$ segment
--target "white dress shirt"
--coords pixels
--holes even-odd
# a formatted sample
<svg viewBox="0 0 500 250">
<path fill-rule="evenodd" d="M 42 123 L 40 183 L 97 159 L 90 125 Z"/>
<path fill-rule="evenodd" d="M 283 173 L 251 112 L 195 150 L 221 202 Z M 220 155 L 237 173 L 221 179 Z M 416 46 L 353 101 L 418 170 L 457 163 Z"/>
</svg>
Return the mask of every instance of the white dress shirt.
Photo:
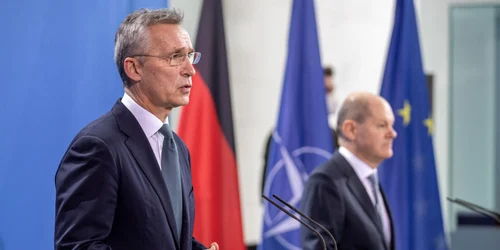
<svg viewBox="0 0 500 250">
<path fill-rule="evenodd" d="M 349 163 L 352 167 L 361 181 L 374 205 L 375 205 L 375 199 L 374 195 L 375 193 L 370 182 L 369 177 L 373 174 L 377 174 L 377 169 L 373 169 L 367 164 L 361 160 L 346 148 L 344 147 L 340 147 L 339 152 Z M 390 246 L 391 238 L 391 230 L 389 216 L 386 208 L 384 202 L 381 192 L 378 192 L 378 200 L 380 201 L 382 208 L 382 213 L 381 217 L 383 225 L 383 229 L 387 245 Z"/>
<path fill-rule="evenodd" d="M 139 105 L 126 93 L 125 93 L 121 101 L 128 109 L 132 113 L 139 123 L 150 144 L 156 159 L 161 170 L 161 155 L 163 144 L 164 136 L 158 131 L 164 124 L 168 124 L 168 118 L 163 122 L 151 113 Z"/>
</svg>

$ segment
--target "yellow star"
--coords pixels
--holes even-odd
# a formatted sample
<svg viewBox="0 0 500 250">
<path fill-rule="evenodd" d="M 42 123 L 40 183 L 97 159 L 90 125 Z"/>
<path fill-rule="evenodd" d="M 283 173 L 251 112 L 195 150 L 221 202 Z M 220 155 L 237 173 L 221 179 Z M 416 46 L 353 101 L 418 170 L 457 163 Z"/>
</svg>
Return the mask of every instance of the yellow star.
<svg viewBox="0 0 500 250">
<path fill-rule="evenodd" d="M 403 124 L 406 126 L 410 123 L 411 119 L 411 106 L 407 100 L 405 100 L 403 109 L 399 109 L 398 112 L 398 113 L 403 119 Z"/>
<path fill-rule="evenodd" d="M 433 131 L 433 121 L 431 117 L 428 118 L 423 121 L 424 127 L 425 125 L 428 129 L 428 135 L 432 135 Z"/>
</svg>

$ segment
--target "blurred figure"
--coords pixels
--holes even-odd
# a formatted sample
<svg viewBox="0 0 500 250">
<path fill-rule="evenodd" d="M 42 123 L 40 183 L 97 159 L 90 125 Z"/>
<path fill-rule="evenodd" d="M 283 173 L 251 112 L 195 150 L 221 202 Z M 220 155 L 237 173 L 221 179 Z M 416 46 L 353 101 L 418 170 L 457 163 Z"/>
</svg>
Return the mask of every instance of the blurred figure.
<svg viewBox="0 0 500 250">
<path fill-rule="evenodd" d="M 381 187 L 378 182 L 377 167 L 386 159 L 393 156 L 392 143 L 397 134 L 393 128 L 394 120 L 394 115 L 390 106 L 386 100 L 379 96 L 365 92 L 355 92 L 348 96 L 339 110 L 337 129 L 340 147 L 330 160 L 315 169 L 307 181 L 302 198 L 302 211 L 327 229 L 335 238 L 339 249 L 394 250 L 394 231 L 389 207 Z M 306 228 L 302 227 L 303 250 L 313 250 L 322 248 L 322 244 L 318 236 Z M 320 230 L 327 243 L 327 249 L 333 249 L 333 242 L 326 232 Z"/>
<path fill-rule="evenodd" d="M 335 115 L 337 110 L 337 101 L 335 97 L 335 92 L 336 88 L 334 80 L 335 78 L 335 73 L 333 67 L 328 66 L 323 69 L 324 75 L 326 94 L 326 99 L 327 109 L 329 116 L 329 117 Z"/>
<path fill-rule="evenodd" d="M 327 66 L 323 68 L 324 80 L 326 95 L 325 99 L 327 107 L 327 110 L 329 118 L 330 123 L 330 117 L 334 116 L 336 111 L 336 105 L 337 107 L 336 101 L 334 95 L 335 91 L 334 78 L 334 71 L 332 67 Z M 272 131 L 267 138 L 264 154 L 263 169 L 261 184 L 261 194 L 263 194 L 265 183 L 265 177 L 267 169 L 267 163 L 272 135 Z M 338 148 L 338 143 L 336 134 L 333 128 L 332 124 L 329 124 L 332 131 L 332 138 L 335 148 Z"/>
</svg>

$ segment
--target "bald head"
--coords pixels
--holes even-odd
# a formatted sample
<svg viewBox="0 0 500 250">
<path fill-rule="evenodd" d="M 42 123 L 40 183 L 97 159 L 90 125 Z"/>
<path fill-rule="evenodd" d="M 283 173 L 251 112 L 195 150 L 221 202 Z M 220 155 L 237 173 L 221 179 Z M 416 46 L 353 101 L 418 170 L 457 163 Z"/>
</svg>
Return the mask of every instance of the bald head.
<svg viewBox="0 0 500 250">
<path fill-rule="evenodd" d="M 340 109 L 338 119 L 337 131 L 339 138 L 339 144 L 347 149 L 372 168 L 376 168 L 383 160 L 392 156 L 392 143 L 397 134 L 393 127 L 394 123 L 394 115 L 392 109 L 386 100 L 379 96 L 366 92 L 354 92 L 347 97 Z"/>
<path fill-rule="evenodd" d="M 366 119 L 372 115 L 372 109 L 371 107 L 383 105 L 386 105 L 390 107 L 386 100 L 379 96 L 369 92 L 359 91 L 350 93 L 345 100 L 340 108 L 338 115 L 337 124 L 338 136 L 347 139 L 343 136 L 342 127 L 343 123 L 347 120 L 352 120 L 360 124 L 364 123 Z"/>
</svg>

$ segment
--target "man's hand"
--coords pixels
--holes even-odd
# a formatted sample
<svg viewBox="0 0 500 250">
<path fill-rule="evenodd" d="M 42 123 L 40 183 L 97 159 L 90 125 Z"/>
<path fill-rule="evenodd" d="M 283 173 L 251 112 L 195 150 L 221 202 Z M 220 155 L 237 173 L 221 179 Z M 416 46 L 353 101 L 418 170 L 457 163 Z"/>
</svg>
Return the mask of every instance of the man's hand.
<svg viewBox="0 0 500 250">
<path fill-rule="evenodd" d="M 214 243 L 211 243 L 211 244 L 209 249 L 206 250 L 219 250 L 219 247 L 217 243 L 216 242 L 212 242 Z"/>
</svg>

